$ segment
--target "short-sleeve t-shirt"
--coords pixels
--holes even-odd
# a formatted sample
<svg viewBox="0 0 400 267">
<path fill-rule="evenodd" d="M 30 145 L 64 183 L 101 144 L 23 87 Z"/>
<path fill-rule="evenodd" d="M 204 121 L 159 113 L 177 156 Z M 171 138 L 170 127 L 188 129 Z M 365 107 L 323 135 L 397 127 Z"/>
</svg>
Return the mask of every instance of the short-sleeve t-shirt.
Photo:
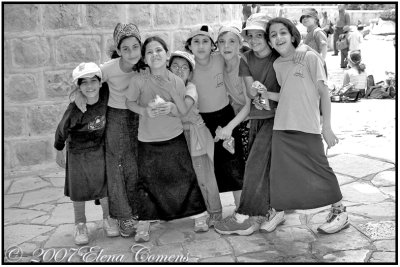
<svg viewBox="0 0 400 267">
<path fill-rule="evenodd" d="M 313 30 L 308 31 L 306 36 L 303 42 L 315 50 L 319 53 L 321 53 L 322 49 L 322 44 L 328 45 L 327 44 L 327 37 L 323 30 L 320 28 L 316 26 L 312 29 Z"/>
<path fill-rule="evenodd" d="M 229 72 L 228 73 L 225 67 L 224 70 L 224 77 L 225 87 L 226 87 L 230 102 L 234 110 L 235 114 L 238 114 L 243 107 L 246 103 L 246 99 L 244 93 L 245 95 L 246 89 L 245 84 L 243 79 L 244 78 L 239 76 L 240 57 L 238 56 L 239 60 L 237 65 Z"/>
<path fill-rule="evenodd" d="M 244 77 L 250 76 L 255 80 L 253 81 L 258 81 L 264 85 L 265 85 L 268 91 L 273 92 L 279 93 L 280 87 L 277 81 L 275 71 L 273 67 L 273 63 L 279 56 L 279 54 L 273 51 L 267 56 L 263 58 L 259 58 L 254 54 L 253 50 L 249 50 L 242 55 L 246 58 L 246 61 L 242 58 L 240 62 L 239 71 L 239 76 Z M 273 118 L 275 115 L 275 110 L 277 106 L 277 102 L 269 100 L 271 110 L 259 110 L 252 104 L 250 108 L 249 119 L 260 119 Z"/>
<path fill-rule="evenodd" d="M 223 108 L 230 103 L 229 101 L 223 78 L 224 60 L 220 53 L 212 53 L 210 57 L 209 65 L 205 66 L 196 64 L 193 74 L 192 82 L 196 85 L 197 90 L 199 98 L 198 102 L 200 112 L 212 112 L 217 111 Z"/>
<path fill-rule="evenodd" d="M 303 62 L 297 64 L 293 62 L 293 55 L 286 58 L 279 57 L 273 64 L 275 69 L 278 81 L 281 86 L 279 102 L 276 112 L 273 130 L 295 130 L 307 133 L 317 134 L 321 134 L 320 123 L 320 109 L 319 111 L 320 96 L 318 91 L 317 82 L 322 81 L 326 82 L 326 77 L 322 62 L 314 52 L 307 52 Z"/>
<path fill-rule="evenodd" d="M 131 78 L 137 73 L 133 71 L 128 73 L 123 72 L 120 67 L 119 63 L 121 58 L 116 58 L 106 62 L 100 66 L 102 73 L 102 81 L 107 82 L 109 87 L 110 93 L 109 99 L 108 106 L 115 108 L 122 109 L 127 109 L 125 102 L 126 100 L 125 96 L 125 92 L 128 88 Z"/>
<path fill-rule="evenodd" d="M 196 87 L 193 83 L 189 82 L 186 86 L 186 90 L 185 97 L 189 97 L 193 99 L 194 103 L 191 108 L 186 115 L 181 118 L 183 123 L 192 123 L 198 125 L 200 125 L 204 123 L 203 119 L 199 113 L 198 106 L 198 94 L 196 88 Z"/>
<path fill-rule="evenodd" d="M 156 77 L 150 74 L 138 74 L 132 79 L 126 92 L 126 98 L 130 101 L 135 101 L 140 106 L 147 107 L 149 102 L 156 98 L 157 94 L 166 101 L 173 102 L 173 100 L 169 92 L 175 90 L 182 99 L 183 101 L 186 90 L 181 78 L 168 71 L 168 80 L 160 80 Z M 144 142 L 156 142 L 169 140 L 178 136 L 183 132 L 183 126 L 180 118 L 168 115 L 164 115 L 153 118 L 146 116 L 139 116 L 138 140 Z"/>
<path fill-rule="evenodd" d="M 349 70 L 346 70 L 345 75 L 348 75 L 349 81 L 349 82 L 353 84 L 355 89 L 366 89 L 367 85 L 367 76 L 368 76 L 367 72 L 358 73 L 358 70 L 354 68 L 350 68 Z"/>
</svg>

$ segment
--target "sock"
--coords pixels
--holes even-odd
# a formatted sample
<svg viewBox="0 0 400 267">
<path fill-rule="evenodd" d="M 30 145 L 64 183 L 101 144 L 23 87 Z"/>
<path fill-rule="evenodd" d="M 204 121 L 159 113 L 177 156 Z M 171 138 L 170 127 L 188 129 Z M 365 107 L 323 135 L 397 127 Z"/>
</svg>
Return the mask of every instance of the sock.
<svg viewBox="0 0 400 267">
<path fill-rule="evenodd" d="M 109 208 L 108 201 L 108 197 L 103 197 L 105 198 L 100 199 L 100 204 L 102 208 L 103 214 L 103 219 L 107 219 L 109 215 Z"/>
<path fill-rule="evenodd" d="M 249 215 L 245 215 L 237 213 L 235 215 L 236 220 L 240 223 L 242 223 L 247 219 L 249 218 Z"/>
<path fill-rule="evenodd" d="M 75 218 L 75 224 L 82 223 L 86 223 L 85 208 L 85 202 L 83 201 L 84 202 L 73 201 L 73 206 Z"/>
</svg>

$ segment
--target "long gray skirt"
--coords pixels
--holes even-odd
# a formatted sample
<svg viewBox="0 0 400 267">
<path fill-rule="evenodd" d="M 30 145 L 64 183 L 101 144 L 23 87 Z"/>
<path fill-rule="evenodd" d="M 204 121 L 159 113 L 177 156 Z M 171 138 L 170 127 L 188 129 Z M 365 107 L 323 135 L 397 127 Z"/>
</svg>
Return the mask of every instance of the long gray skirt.
<svg viewBox="0 0 400 267">
<path fill-rule="evenodd" d="M 141 200 L 139 215 L 140 220 L 150 220 L 154 219 L 171 220 L 198 214 L 206 211 L 206 206 L 202 196 L 192 164 L 191 158 L 185 138 L 183 133 L 177 137 L 170 140 L 158 142 L 138 142 L 138 148 L 140 152 L 138 155 L 138 169 L 139 173 L 138 184 L 138 189 Z"/>
<path fill-rule="evenodd" d="M 278 131 L 274 130 L 272 140 L 272 149 L 270 179 L 271 185 L 270 189 L 271 195 L 270 201 L 272 207 L 279 210 L 298 209 L 309 209 L 321 207 L 335 203 L 341 200 L 342 196 L 337 179 L 324 153 L 324 148 L 321 134 L 312 134 L 296 131 Z"/>
</svg>

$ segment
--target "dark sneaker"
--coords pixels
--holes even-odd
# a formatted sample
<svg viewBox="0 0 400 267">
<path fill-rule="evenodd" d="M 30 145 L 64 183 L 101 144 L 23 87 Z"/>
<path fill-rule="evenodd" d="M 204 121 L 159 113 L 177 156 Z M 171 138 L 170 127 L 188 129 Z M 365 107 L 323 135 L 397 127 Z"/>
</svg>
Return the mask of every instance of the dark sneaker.
<svg viewBox="0 0 400 267">
<path fill-rule="evenodd" d="M 210 216 L 208 218 L 208 226 L 210 227 L 214 227 L 216 223 L 222 220 L 222 213 L 212 213 L 214 214 L 210 214 Z"/>
<path fill-rule="evenodd" d="M 229 235 L 233 234 L 242 235 L 250 235 L 259 229 L 260 225 L 259 217 L 257 216 L 251 217 L 245 220 L 241 223 L 238 222 L 235 216 L 235 214 L 232 215 L 227 217 L 219 222 L 218 221 L 214 227 L 217 232 L 221 234 L 225 234 Z"/>
<path fill-rule="evenodd" d="M 351 225 L 350 224 L 348 220 L 348 215 L 344 206 L 341 210 L 341 208 L 336 208 L 332 207 L 330 212 L 327 217 L 327 222 L 323 224 L 319 227 L 317 229 L 318 232 L 326 234 L 332 234 L 340 231 L 343 229 L 347 228 Z"/>
<path fill-rule="evenodd" d="M 136 233 L 136 229 L 135 227 L 138 222 L 132 218 L 128 218 L 130 219 L 120 220 L 118 220 L 119 226 L 119 230 L 122 237 L 128 237 L 132 236 Z"/>
</svg>

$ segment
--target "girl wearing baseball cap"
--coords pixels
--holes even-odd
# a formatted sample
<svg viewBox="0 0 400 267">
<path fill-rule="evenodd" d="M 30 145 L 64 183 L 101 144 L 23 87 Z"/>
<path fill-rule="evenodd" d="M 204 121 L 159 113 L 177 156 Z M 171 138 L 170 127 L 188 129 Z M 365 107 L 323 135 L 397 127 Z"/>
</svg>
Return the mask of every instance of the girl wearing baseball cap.
<svg viewBox="0 0 400 267">
<path fill-rule="evenodd" d="M 83 245 L 89 242 L 85 213 L 85 201 L 100 199 L 101 206 L 103 211 L 103 227 L 107 236 L 119 236 L 119 232 L 118 227 L 115 221 L 109 217 L 109 209 L 107 195 L 107 186 L 105 166 L 104 143 L 104 137 L 106 121 L 106 112 L 109 93 L 107 88 L 101 88 L 102 74 L 101 69 L 94 63 L 91 62 L 87 63 L 82 63 L 74 69 L 72 75 L 76 90 L 80 91 L 87 99 L 87 111 L 83 114 L 74 102 L 70 103 L 62 119 L 58 125 L 55 135 L 55 141 L 54 146 L 57 150 L 57 156 L 56 160 L 58 164 L 66 169 L 64 194 L 72 199 L 75 217 L 75 224 L 74 241 L 76 245 Z M 64 151 L 66 146 L 66 161 L 64 158 Z"/>
</svg>

